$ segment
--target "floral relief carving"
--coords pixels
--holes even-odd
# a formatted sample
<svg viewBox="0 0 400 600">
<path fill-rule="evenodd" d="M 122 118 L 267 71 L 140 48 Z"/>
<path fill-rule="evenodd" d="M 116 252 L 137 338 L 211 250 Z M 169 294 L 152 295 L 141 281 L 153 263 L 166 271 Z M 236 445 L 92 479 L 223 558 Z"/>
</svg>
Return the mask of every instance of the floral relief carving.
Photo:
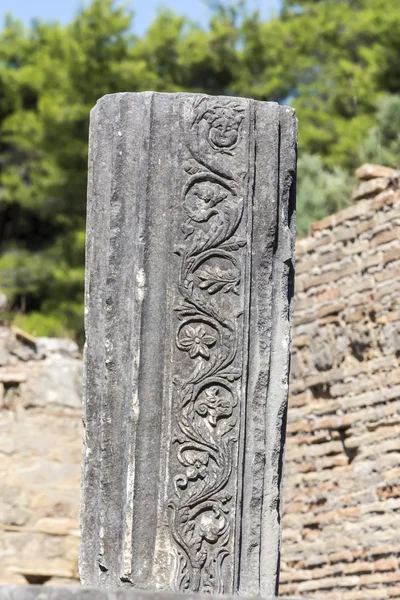
<svg viewBox="0 0 400 600">
<path fill-rule="evenodd" d="M 171 455 L 171 490 L 168 501 L 170 524 L 176 551 L 175 588 L 182 591 L 212 593 L 229 592 L 231 586 L 235 503 L 235 484 L 232 475 L 237 460 L 238 442 L 238 423 L 242 370 L 241 328 L 246 242 L 240 234 L 244 210 L 245 175 L 235 167 L 235 152 L 241 141 L 241 130 L 246 115 L 243 106 L 231 100 L 215 104 L 204 98 L 194 106 L 194 116 L 187 140 L 188 157 L 182 166 L 187 176 L 182 192 L 181 202 L 183 218 L 176 247 L 180 262 L 175 311 L 177 316 L 176 335 L 177 363 L 173 391 L 173 439 Z M 222 154 L 224 158 L 214 162 Z"/>
<path fill-rule="evenodd" d="M 185 328 L 184 333 L 185 337 L 181 338 L 179 342 L 180 346 L 185 350 L 188 351 L 191 358 L 195 358 L 198 356 L 208 359 L 210 356 L 210 352 L 209 348 L 213 346 L 216 341 L 215 337 L 208 335 L 204 326 L 201 324 L 197 326 L 191 326 L 189 325 Z"/>
</svg>

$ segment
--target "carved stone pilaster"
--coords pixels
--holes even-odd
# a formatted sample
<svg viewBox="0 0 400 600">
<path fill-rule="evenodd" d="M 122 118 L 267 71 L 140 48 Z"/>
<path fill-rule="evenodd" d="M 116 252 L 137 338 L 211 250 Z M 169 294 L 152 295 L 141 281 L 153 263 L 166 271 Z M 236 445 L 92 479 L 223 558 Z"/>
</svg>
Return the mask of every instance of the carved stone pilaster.
<svg viewBox="0 0 400 600">
<path fill-rule="evenodd" d="M 86 389 L 85 393 L 81 573 L 84 584 L 108 587 L 119 586 L 210 593 L 274 594 L 277 588 L 279 560 L 282 467 L 288 376 L 293 265 L 296 122 L 291 108 L 239 98 L 212 97 L 201 95 L 140 93 L 105 96 L 92 111 L 90 149 L 86 301 Z"/>
</svg>

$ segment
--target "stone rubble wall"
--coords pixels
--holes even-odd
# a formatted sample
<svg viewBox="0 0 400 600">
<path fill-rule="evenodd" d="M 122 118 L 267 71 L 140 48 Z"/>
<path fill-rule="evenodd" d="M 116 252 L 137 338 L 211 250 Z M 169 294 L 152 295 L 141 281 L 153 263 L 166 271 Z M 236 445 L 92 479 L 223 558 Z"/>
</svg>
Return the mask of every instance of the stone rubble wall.
<svg viewBox="0 0 400 600">
<path fill-rule="evenodd" d="M 77 561 L 79 542 L 79 529 L 78 525 L 81 446 L 81 379 L 82 365 L 76 344 L 70 340 L 34 339 L 21 331 L 2 325 L 0 330 L 0 583 L 17 584 L 52 582 L 52 585 L 73 582 L 78 580 Z"/>
<path fill-rule="evenodd" d="M 292 353 L 291 389 L 288 414 L 283 532 L 280 593 L 334 600 L 364 600 L 400 598 L 400 327 L 400 193 L 395 178 L 387 178 L 382 192 L 382 174 L 367 165 L 357 172 L 364 181 L 353 196 L 361 199 L 357 204 L 314 224 L 309 237 L 297 242 L 296 289 Z"/>
<path fill-rule="evenodd" d="M 367 600 L 400 598 L 400 366 L 400 194 L 390 173 L 364 169 L 365 189 L 356 191 L 359 203 L 314 225 L 310 236 L 297 243 L 296 299 L 293 338 L 292 377 L 287 444 L 280 594 L 331 600 Z M 0 330 L 0 584 L 42 583 L 47 586 L 77 583 L 79 489 L 81 442 L 81 362 L 75 344 L 64 340 L 34 339 L 4 325 Z"/>
</svg>

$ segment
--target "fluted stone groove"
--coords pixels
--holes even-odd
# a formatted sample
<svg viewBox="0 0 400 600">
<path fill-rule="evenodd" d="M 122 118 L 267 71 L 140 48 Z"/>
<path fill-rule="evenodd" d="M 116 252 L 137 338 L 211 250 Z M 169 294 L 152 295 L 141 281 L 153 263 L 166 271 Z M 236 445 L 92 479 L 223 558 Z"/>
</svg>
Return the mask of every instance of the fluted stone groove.
<svg viewBox="0 0 400 600">
<path fill-rule="evenodd" d="M 91 113 L 87 230 L 85 390 L 84 412 L 85 440 L 83 463 L 81 574 L 83 585 L 195 592 L 275 595 L 278 587 L 282 475 L 288 383 L 293 282 L 296 122 L 292 109 L 249 99 L 144 92 L 104 96 Z"/>
</svg>

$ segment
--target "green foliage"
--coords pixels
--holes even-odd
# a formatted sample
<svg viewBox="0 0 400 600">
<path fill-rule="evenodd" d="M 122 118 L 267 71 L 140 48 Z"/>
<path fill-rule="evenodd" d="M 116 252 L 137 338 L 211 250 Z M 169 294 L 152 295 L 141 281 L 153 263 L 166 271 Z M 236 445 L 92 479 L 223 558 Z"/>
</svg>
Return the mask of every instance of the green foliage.
<svg viewBox="0 0 400 600">
<path fill-rule="evenodd" d="M 310 222 L 344 206 L 349 196 L 349 174 L 362 158 L 399 166 L 400 23 L 397 0 L 285 0 L 280 16 L 264 23 L 256 11 L 250 11 L 246 0 L 209 0 L 212 16 L 206 28 L 165 9 L 158 13 L 146 34 L 139 38 L 132 33 L 132 14 L 114 0 L 94 0 L 66 26 L 35 21 L 28 29 L 9 15 L 0 35 L 0 288 L 8 295 L 10 316 L 34 334 L 69 334 L 82 341 L 84 250 L 88 121 L 89 111 L 101 95 L 121 91 L 186 91 L 239 95 L 293 104 L 300 120 L 300 150 L 298 200 L 299 231 L 305 232 Z"/>
<path fill-rule="evenodd" d="M 297 230 L 299 235 L 307 234 L 310 226 L 313 222 L 344 208 L 350 204 L 352 184 L 352 179 L 344 168 L 337 167 L 331 168 L 324 166 L 321 156 L 303 153 L 298 160 L 297 212 Z"/>
<path fill-rule="evenodd" d="M 18 313 L 13 316 L 13 324 L 37 337 L 69 337 L 73 336 L 75 332 L 64 327 L 63 322 L 56 314 L 46 315 L 35 311 L 27 314 L 22 314 Z"/>
<path fill-rule="evenodd" d="M 396 96 L 385 96 L 380 103 L 376 116 L 375 124 L 362 144 L 360 150 L 360 162 L 370 162 L 398 168 L 400 168 L 400 95 Z"/>
<path fill-rule="evenodd" d="M 322 0 L 318 2 L 296 1 L 297 10 L 286 11 L 281 18 L 262 23 L 256 16 L 249 17 L 243 25 L 244 42 L 242 52 L 241 70 L 234 90 L 262 100 L 271 99 L 281 102 L 288 98 L 296 109 L 299 120 L 300 151 L 304 150 L 322 155 L 325 164 L 344 166 L 351 169 L 357 166 L 357 147 L 373 124 L 378 100 L 382 92 L 400 92 L 400 72 L 398 66 L 398 58 L 400 51 L 400 27 L 398 0 L 360 0 L 356 2 L 341 0 Z"/>
</svg>

